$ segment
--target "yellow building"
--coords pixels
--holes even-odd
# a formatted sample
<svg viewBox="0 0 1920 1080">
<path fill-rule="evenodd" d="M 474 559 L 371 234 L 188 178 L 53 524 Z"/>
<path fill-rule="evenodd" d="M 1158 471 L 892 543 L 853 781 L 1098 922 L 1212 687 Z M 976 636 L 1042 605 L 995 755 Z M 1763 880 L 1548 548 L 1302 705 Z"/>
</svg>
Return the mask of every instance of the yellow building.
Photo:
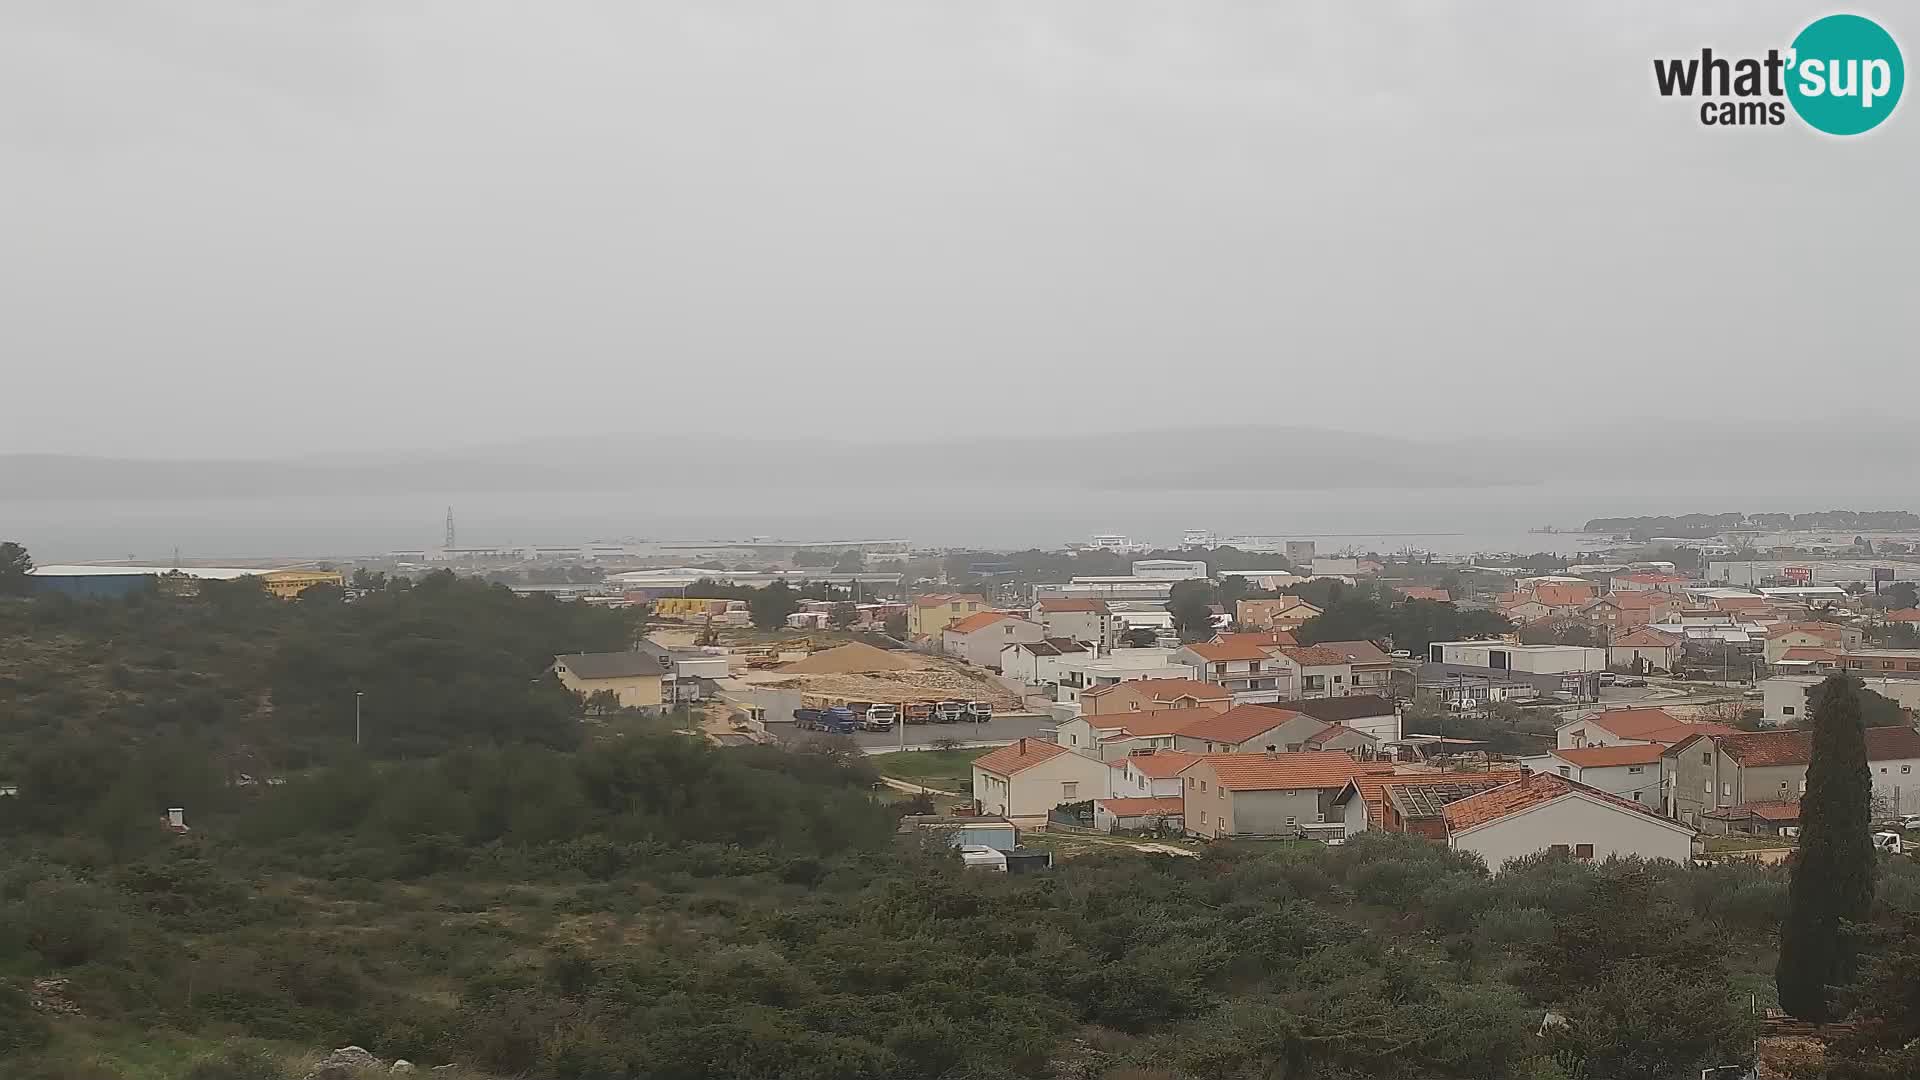
<svg viewBox="0 0 1920 1080">
<path fill-rule="evenodd" d="M 666 671 L 652 654 L 636 651 L 560 655 L 555 657 L 552 670 L 567 689 L 586 697 L 604 691 L 613 691 L 622 707 L 657 709 L 664 705 L 663 681 Z"/>
<path fill-rule="evenodd" d="M 304 590 L 315 585 L 345 586 L 345 579 L 340 571 L 310 569 L 281 569 L 258 574 L 263 590 L 280 599 L 294 599 Z"/>
<path fill-rule="evenodd" d="M 951 624 L 970 615 L 990 609 L 984 597 L 977 594 L 928 594 L 913 598 L 908 613 L 908 635 L 914 638 L 937 637 Z"/>
</svg>

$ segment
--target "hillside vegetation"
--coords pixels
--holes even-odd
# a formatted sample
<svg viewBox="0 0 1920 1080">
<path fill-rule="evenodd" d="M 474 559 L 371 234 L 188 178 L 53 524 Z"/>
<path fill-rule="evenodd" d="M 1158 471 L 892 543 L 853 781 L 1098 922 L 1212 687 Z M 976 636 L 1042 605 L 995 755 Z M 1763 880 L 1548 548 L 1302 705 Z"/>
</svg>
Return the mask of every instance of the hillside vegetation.
<svg viewBox="0 0 1920 1080">
<path fill-rule="evenodd" d="M 8 667 L 0 723 L 21 793 L 0 801 L 0 1075 L 38 1080 L 282 1080 L 317 1052 L 355 1043 L 379 1055 L 499 1077 L 862 1078 L 1665 1078 L 1751 1056 L 1750 993 L 1766 1004 L 1786 879 L 1777 869 L 1531 859 L 1494 879 L 1477 862 L 1413 838 L 1366 835 L 1342 848 L 1210 846 L 1199 858 L 1090 853 L 1032 877 L 964 872 L 950 852 L 901 838 L 868 759 L 845 744 L 719 750 L 678 734 L 582 740 L 568 701 L 538 679 L 543 655 L 617 641 L 629 629 L 591 613 L 448 581 L 354 602 L 261 606 L 256 597 L 209 594 L 98 605 L 15 603 L 3 610 Z M 357 754 L 341 740 L 321 665 L 374 693 L 405 695 L 415 707 Z M 1881 876 L 1875 922 L 1920 909 L 1914 864 L 1890 860 Z M 243 782 L 231 766 L 239 747 L 284 766 L 285 783 Z M 190 834 L 160 827 L 167 805 L 189 806 Z M 78 665 L 65 682 L 30 675 L 58 656 Z"/>
</svg>

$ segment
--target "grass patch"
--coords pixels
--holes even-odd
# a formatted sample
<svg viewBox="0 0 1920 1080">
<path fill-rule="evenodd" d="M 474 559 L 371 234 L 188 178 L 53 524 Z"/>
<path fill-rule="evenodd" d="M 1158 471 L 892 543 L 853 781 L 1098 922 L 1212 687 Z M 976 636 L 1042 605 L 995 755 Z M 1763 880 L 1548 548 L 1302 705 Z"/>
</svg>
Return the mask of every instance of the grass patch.
<svg viewBox="0 0 1920 1080">
<path fill-rule="evenodd" d="M 1728 834 L 1726 835 L 1711 835 L 1704 838 L 1705 851 L 1709 853 L 1718 852 L 1766 849 L 1790 848 L 1796 845 L 1790 840 L 1782 838 Z"/>
<path fill-rule="evenodd" d="M 899 751 L 872 756 L 872 763 L 883 775 L 896 779 L 956 792 L 969 792 L 972 786 L 972 762 L 991 750 L 976 748 L 950 750 Z"/>
</svg>

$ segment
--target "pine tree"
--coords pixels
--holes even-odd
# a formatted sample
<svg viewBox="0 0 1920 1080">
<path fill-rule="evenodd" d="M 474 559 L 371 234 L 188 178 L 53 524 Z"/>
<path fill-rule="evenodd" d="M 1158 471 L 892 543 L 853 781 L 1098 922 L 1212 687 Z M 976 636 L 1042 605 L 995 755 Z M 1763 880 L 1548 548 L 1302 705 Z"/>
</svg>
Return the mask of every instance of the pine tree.
<svg viewBox="0 0 1920 1080">
<path fill-rule="evenodd" d="M 1776 981 L 1781 1008 L 1797 1017 L 1818 1023 L 1833 1019 L 1833 989 L 1851 982 L 1855 956 L 1844 923 L 1865 923 L 1872 897 L 1875 859 L 1870 832 L 1871 776 L 1866 757 L 1859 684 L 1851 676 L 1835 674 L 1818 687 L 1818 703 L 1812 719 L 1811 757 L 1800 807 L 1800 849 L 1792 869 L 1788 913 L 1783 923 Z"/>
</svg>

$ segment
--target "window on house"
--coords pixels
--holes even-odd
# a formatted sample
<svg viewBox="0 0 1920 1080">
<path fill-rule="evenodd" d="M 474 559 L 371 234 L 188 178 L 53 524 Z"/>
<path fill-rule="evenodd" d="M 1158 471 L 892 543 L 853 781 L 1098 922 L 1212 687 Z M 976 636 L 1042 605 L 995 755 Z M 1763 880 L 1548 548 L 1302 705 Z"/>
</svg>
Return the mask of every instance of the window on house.
<svg viewBox="0 0 1920 1080">
<path fill-rule="evenodd" d="M 1062 797 L 1063 801 L 1075 801 L 1077 798 L 1077 792 L 1078 786 L 1077 782 L 1062 782 Z"/>
<path fill-rule="evenodd" d="M 1911 765 L 1902 765 L 1901 771 L 1903 775 L 1911 773 Z"/>
<path fill-rule="evenodd" d="M 1559 766 L 1557 769 L 1558 774 L 1564 777 L 1570 777 L 1570 766 Z"/>
<path fill-rule="evenodd" d="M 1589 860 L 1593 858 L 1594 849 L 1592 844 L 1579 844 L 1575 846 L 1574 853 L 1576 858 L 1585 860 Z"/>
<path fill-rule="evenodd" d="M 1344 676 L 1339 675 L 1333 675 L 1333 681 L 1335 684 L 1339 684 L 1343 683 Z"/>
<path fill-rule="evenodd" d="M 1790 716 L 1796 713 L 1795 707 L 1789 706 L 1783 706 L 1781 714 Z"/>
<path fill-rule="evenodd" d="M 1217 796 L 1220 800 L 1224 801 L 1225 789 L 1216 789 Z"/>
<path fill-rule="evenodd" d="M 1566 855 L 1570 853 L 1570 849 L 1568 845 L 1564 844 L 1552 844 L 1549 849 L 1552 854 L 1559 855 Z"/>
<path fill-rule="evenodd" d="M 1723 783 L 1721 787 L 1721 793 L 1722 797 L 1730 797 L 1731 793 L 1731 787 L 1730 783 Z"/>
<path fill-rule="evenodd" d="M 1712 751 L 1702 752 L 1701 759 L 1701 764 L 1710 766 L 1712 763 Z"/>
<path fill-rule="evenodd" d="M 1629 766 L 1628 769 L 1629 774 L 1636 774 L 1644 772 L 1644 766 Z"/>
<path fill-rule="evenodd" d="M 1293 828 L 1296 824 L 1296 818 L 1290 816 L 1286 818 L 1286 825 Z"/>
</svg>

